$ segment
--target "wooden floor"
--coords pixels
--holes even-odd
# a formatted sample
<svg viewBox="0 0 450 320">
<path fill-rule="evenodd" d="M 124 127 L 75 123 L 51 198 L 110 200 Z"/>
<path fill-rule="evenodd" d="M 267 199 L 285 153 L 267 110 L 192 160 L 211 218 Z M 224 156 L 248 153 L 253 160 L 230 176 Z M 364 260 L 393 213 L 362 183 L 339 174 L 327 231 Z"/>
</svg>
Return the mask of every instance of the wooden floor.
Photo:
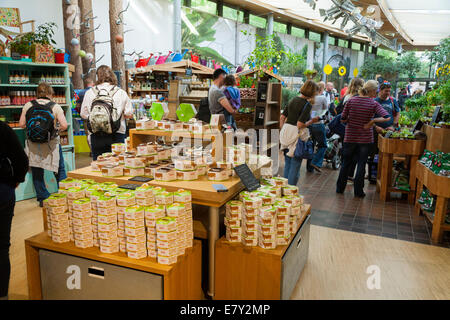
<svg viewBox="0 0 450 320">
<path fill-rule="evenodd" d="M 301 277 L 291 299 L 450 299 L 450 249 L 382 237 L 324 227 L 311 225 L 311 234 L 309 258 Z M 12 269 L 10 287 L 10 299 L 27 299 L 27 289 L 24 247 L 24 239 L 33 235 L 43 230 L 41 210 L 34 199 L 17 202 L 12 227 L 12 238 L 11 255 Z M 378 265 L 381 271 L 381 290 L 368 290 L 366 283 L 367 279 L 366 268 L 371 265 Z"/>
</svg>

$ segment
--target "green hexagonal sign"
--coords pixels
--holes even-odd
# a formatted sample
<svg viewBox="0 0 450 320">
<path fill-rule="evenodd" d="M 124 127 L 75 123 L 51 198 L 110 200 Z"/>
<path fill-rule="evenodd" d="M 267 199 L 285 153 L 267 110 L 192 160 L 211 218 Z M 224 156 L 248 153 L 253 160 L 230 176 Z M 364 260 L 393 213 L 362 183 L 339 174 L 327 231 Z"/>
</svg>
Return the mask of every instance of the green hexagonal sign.
<svg viewBox="0 0 450 320">
<path fill-rule="evenodd" d="M 177 116 L 180 121 L 183 122 L 187 122 L 194 117 L 197 113 L 197 111 L 194 105 L 193 104 L 181 103 L 176 111 Z"/>
<path fill-rule="evenodd" d="M 169 111 L 166 103 L 154 102 L 153 102 L 151 107 L 149 111 L 152 118 L 152 119 L 157 120 L 161 120 L 168 115 Z"/>
</svg>

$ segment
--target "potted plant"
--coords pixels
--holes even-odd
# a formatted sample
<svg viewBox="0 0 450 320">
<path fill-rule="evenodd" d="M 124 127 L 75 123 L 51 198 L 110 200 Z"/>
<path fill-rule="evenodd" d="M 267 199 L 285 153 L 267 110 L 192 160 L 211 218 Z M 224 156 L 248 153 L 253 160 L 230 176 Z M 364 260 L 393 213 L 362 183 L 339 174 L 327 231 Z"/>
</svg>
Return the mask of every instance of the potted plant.
<svg viewBox="0 0 450 320">
<path fill-rule="evenodd" d="M 54 28 L 58 27 L 54 24 L 56 23 L 50 22 L 38 26 L 34 32 L 29 32 L 25 34 L 19 36 L 14 39 L 10 44 L 11 52 L 15 52 L 20 54 L 22 56 L 31 56 L 33 59 L 33 61 L 40 62 L 54 62 L 53 47 L 56 43 L 53 38 L 54 34 Z"/>
<path fill-rule="evenodd" d="M 317 71 L 314 69 L 308 69 L 304 71 L 304 75 L 306 76 L 307 80 L 311 80 L 315 78 L 317 74 Z"/>
</svg>

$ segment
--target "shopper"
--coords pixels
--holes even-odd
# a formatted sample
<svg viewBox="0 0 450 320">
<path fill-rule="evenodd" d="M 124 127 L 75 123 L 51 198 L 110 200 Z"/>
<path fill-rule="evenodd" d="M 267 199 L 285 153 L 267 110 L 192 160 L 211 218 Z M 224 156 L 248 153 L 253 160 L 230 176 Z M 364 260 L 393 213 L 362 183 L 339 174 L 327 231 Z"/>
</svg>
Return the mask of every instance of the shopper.
<svg viewBox="0 0 450 320">
<path fill-rule="evenodd" d="M 96 75 L 97 77 L 96 85 L 85 93 L 80 114 L 82 118 L 88 120 L 88 128 L 91 134 L 91 147 L 93 159 L 96 160 L 98 156 L 104 153 L 111 152 L 111 145 L 114 143 L 123 143 L 126 137 L 126 119 L 131 118 L 133 114 L 133 110 L 130 98 L 124 90 L 117 87 L 117 80 L 116 76 L 109 66 L 103 65 L 97 69 Z"/>
<path fill-rule="evenodd" d="M 231 75 L 227 75 L 224 80 L 224 93 L 230 104 L 236 112 L 241 108 L 240 90 L 234 86 L 236 86 L 236 81 L 235 76 Z M 227 125 L 235 130 L 237 130 L 236 122 L 232 113 L 228 112 L 226 108 L 224 110 L 225 120 Z"/>
<path fill-rule="evenodd" d="M 84 98 L 86 92 L 92 88 L 95 84 L 96 83 L 92 80 L 93 79 L 88 77 L 84 79 L 84 81 L 85 89 L 80 90 L 77 96 L 78 97 L 76 101 L 76 109 L 79 114 L 81 113 L 81 108 Z M 90 148 L 91 148 L 90 134 L 88 130 L 87 131 L 88 125 L 87 121 L 88 120 L 84 119 L 83 120 L 87 142 Z"/>
<path fill-rule="evenodd" d="M 373 143 L 373 125 L 377 123 L 389 121 L 389 115 L 380 104 L 373 100 L 376 96 L 378 85 L 377 81 L 369 79 L 359 91 L 359 96 L 350 98 L 344 108 L 342 115 L 342 121 L 346 122 L 346 126 L 343 150 L 343 164 L 341 168 L 337 182 L 336 193 L 343 193 L 346 187 L 350 169 L 353 161 L 357 161 L 357 169 L 354 181 L 354 193 L 355 197 L 365 197 L 364 186 L 365 167 L 369 151 L 370 144 Z M 373 118 L 375 114 L 380 115 L 380 118 Z"/>
<path fill-rule="evenodd" d="M 281 126 L 280 139 L 281 149 L 284 153 L 285 157 L 284 172 L 284 177 L 288 179 L 288 184 L 293 185 L 297 185 L 300 174 L 300 170 L 302 159 L 299 159 L 294 156 L 294 152 L 299 138 L 299 130 L 308 127 L 319 120 L 317 116 L 310 120 L 312 104 L 314 104 L 314 98 L 318 91 L 318 86 L 313 80 L 307 80 L 300 89 L 300 96 L 295 97 L 290 101 L 288 105 L 284 110 L 280 118 L 280 128 Z"/>
<path fill-rule="evenodd" d="M 219 68 L 214 71 L 213 76 L 213 83 L 210 88 L 208 94 L 209 110 L 210 108 L 211 115 L 218 114 L 225 114 L 225 110 L 231 115 L 237 112 L 232 106 L 221 89 L 224 84 L 224 81 L 227 74 L 223 69 Z"/>
<path fill-rule="evenodd" d="M 391 85 L 388 81 L 384 81 L 380 86 L 378 95 L 374 100 L 379 103 L 389 115 L 389 121 L 384 122 L 377 125 L 375 127 L 376 132 L 380 133 L 385 129 L 390 130 L 394 130 L 398 126 L 398 122 L 400 117 L 400 109 L 397 100 L 391 96 Z M 376 115 L 377 118 L 380 115 Z"/>
<path fill-rule="evenodd" d="M 398 95 L 398 99 L 397 99 L 400 110 L 403 110 L 405 105 L 405 103 L 408 98 L 407 92 L 406 88 L 402 88 L 399 93 Z"/>
<path fill-rule="evenodd" d="M 60 105 L 53 102 L 52 99 L 54 93 L 52 87 L 45 83 L 40 83 L 37 88 L 37 99 L 27 103 L 23 107 L 19 123 L 19 127 L 26 128 L 27 138 L 25 147 L 26 153 L 29 159 L 37 201 L 42 208 L 44 200 L 51 196 L 46 187 L 44 177 L 44 170 L 52 171 L 54 174 L 58 183 L 67 177 L 65 168 L 63 155 L 58 132 L 67 130 L 68 126 L 63 110 Z M 42 121 L 32 121 L 38 119 Z"/>
<path fill-rule="evenodd" d="M 335 102 L 334 84 L 332 82 L 328 82 L 326 85 L 326 89 L 324 94 L 327 100 L 328 107 L 331 115 L 334 116 L 338 115 L 337 114 Z"/>
<path fill-rule="evenodd" d="M 316 146 L 315 153 L 312 160 L 307 160 L 307 171 L 312 172 L 316 169 L 320 174 L 323 163 L 324 156 L 327 148 L 326 133 L 324 121 L 322 119 L 317 123 L 313 124 L 309 127 L 310 131 L 313 141 Z M 325 115 L 328 110 L 327 99 L 324 94 L 325 84 L 324 82 L 318 82 L 318 94 L 314 99 L 314 103 L 312 106 L 311 113 L 312 117 L 317 117 L 321 118 Z"/>
<path fill-rule="evenodd" d="M 14 213 L 15 201 L 15 189 L 19 183 L 24 182 L 28 167 L 28 159 L 16 134 L 5 122 L 0 121 L 0 135 L 2 138 L 2 142 L 0 145 L 0 300 L 7 299 L 8 293 L 8 288 L 10 276 L 10 262 L 9 258 L 10 236 L 12 220 Z"/>
<path fill-rule="evenodd" d="M 348 89 L 348 84 L 346 83 L 344 83 L 344 87 L 341 89 L 340 94 L 340 99 L 343 99 L 346 94 L 346 93 Z"/>
</svg>

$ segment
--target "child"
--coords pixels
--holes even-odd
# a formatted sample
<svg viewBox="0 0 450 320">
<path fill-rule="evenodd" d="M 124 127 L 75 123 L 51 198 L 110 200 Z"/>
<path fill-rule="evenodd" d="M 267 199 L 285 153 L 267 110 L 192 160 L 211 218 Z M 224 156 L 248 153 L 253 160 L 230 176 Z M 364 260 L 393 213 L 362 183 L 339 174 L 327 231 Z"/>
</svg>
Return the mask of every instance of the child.
<svg viewBox="0 0 450 320">
<path fill-rule="evenodd" d="M 227 75 L 224 80 L 224 93 L 229 102 L 230 102 L 231 106 L 237 110 L 239 110 L 241 103 L 240 96 L 240 92 L 238 88 L 235 88 L 236 82 L 235 77 L 232 75 Z M 234 118 L 232 114 L 230 114 L 225 108 L 224 110 L 224 114 L 227 125 L 231 127 L 235 130 L 237 129 L 236 123 Z"/>
</svg>

